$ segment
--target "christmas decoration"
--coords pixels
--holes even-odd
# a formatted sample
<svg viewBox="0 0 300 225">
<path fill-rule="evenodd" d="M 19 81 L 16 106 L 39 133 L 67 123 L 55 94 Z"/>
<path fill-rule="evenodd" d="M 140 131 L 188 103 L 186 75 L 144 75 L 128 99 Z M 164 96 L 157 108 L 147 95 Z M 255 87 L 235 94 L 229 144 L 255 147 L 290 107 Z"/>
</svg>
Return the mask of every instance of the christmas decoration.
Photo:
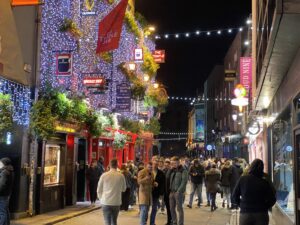
<svg viewBox="0 0 300 225">
<path fill-rule="evenodd" d="M 121 150 L 123 149 L 125 145 L 127 140 L 127 136 L 118 132 L 115 132 L 114 137 L 113 146 L 114 150 Z"/>
<path fill-rule="evenodd" d="M 66 18 L 66 20 L 65 18 L 59 28 L 59 31 L 62 32 L 68 32 L 73 36 L 78 39 L 83 36 L 83 34 L 81 30 L 80 30 L 76 24 L 72 19 Z"/>
<path fill-rule="evenodd" d="M 10 95 L 0 93 L 0 142 L 6 132 L 10 131 L 11 127 L 12 129 L 13 119 L 12 117 L 13 113 L 13 104 L 11 100 L 10 99 Z"/>
</svg>

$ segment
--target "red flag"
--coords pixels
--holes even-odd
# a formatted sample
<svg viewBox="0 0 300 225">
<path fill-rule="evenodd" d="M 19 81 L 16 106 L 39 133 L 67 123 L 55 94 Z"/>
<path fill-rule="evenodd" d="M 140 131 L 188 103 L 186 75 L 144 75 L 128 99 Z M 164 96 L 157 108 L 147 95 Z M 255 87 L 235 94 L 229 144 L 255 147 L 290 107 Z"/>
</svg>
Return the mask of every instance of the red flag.
<svg viewBox="0 0 300 225">
<path fill-rule="evenodd" d="M 97 48 L 96 53 L 100 53 L 112 50 L 118 48 L 119 44 L 119 43 L 123 21 L 128 2 L 128 0 L 121 0 L 119 4 L 106 16 L 105 16 L 103 20 L 99 22 L 99 28 L 98 37 Z"/>
</svg>

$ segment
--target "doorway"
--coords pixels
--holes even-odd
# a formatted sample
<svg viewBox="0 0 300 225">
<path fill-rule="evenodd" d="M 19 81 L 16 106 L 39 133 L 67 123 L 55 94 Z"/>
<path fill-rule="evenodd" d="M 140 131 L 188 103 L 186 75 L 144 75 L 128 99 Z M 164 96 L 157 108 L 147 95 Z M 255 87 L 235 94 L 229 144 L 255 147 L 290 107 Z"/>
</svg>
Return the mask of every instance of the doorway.
<svg viewBox="0 0 300 225">
<path fill-rule="evenodd" d="M 77 176 L 77 201 L 82 202 L 86 200 L 86 157 L 87 159 L 86 152 L 86 144 L 87 144 L 85 139 L 79 139 L 78 144 L 78 157 L 77 161 L 78 165 Z"/>
</svg>

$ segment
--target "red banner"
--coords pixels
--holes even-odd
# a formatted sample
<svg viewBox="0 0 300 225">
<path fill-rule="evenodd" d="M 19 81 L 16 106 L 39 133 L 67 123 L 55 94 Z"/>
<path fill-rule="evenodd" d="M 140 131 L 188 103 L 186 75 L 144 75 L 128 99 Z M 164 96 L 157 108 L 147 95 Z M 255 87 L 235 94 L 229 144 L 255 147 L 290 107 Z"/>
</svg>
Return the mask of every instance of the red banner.
<svg viewBox="0 0 300 225">
<path fill-rule="evenodd" d="M 153 54 L 154 59 L 156 63 L 165 63 L 165 50 L 155 50 Z"/>
<path fill-rule="evenodd" d="M 121 34 L 123 21 L 128 2 L 128 0 L 121 0 L 119 4 L 106 16 L 105 16 L 103 20 L 99 22 L 99 28 L 98 37 L 97 48 L 96 52 L 99 54 L 100 53 L 109 51 L 118 48 Z"/>
</svg>

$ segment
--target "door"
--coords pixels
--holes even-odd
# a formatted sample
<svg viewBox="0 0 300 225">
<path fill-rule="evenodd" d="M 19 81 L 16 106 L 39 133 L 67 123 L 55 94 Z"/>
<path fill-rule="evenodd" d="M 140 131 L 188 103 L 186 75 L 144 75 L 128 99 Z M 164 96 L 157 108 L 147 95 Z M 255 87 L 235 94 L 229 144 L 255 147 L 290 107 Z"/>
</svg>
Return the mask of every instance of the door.
<svg viewBox="0 0 300 225">
<path fill-rule="evenodd" d="M 78 146 L 78 157 L 77 161 L 78 165 L 77 174 L 77 201 L 81 202 L 85 201 L 86 185 L 86 175 L 85 177 L 86 171 L 86 164 L 87 160 L 86 159 L 87 153 L 86 148 L 87 150 L 87 144 L 85 139 L 79 139 Z"/>
</svg>

